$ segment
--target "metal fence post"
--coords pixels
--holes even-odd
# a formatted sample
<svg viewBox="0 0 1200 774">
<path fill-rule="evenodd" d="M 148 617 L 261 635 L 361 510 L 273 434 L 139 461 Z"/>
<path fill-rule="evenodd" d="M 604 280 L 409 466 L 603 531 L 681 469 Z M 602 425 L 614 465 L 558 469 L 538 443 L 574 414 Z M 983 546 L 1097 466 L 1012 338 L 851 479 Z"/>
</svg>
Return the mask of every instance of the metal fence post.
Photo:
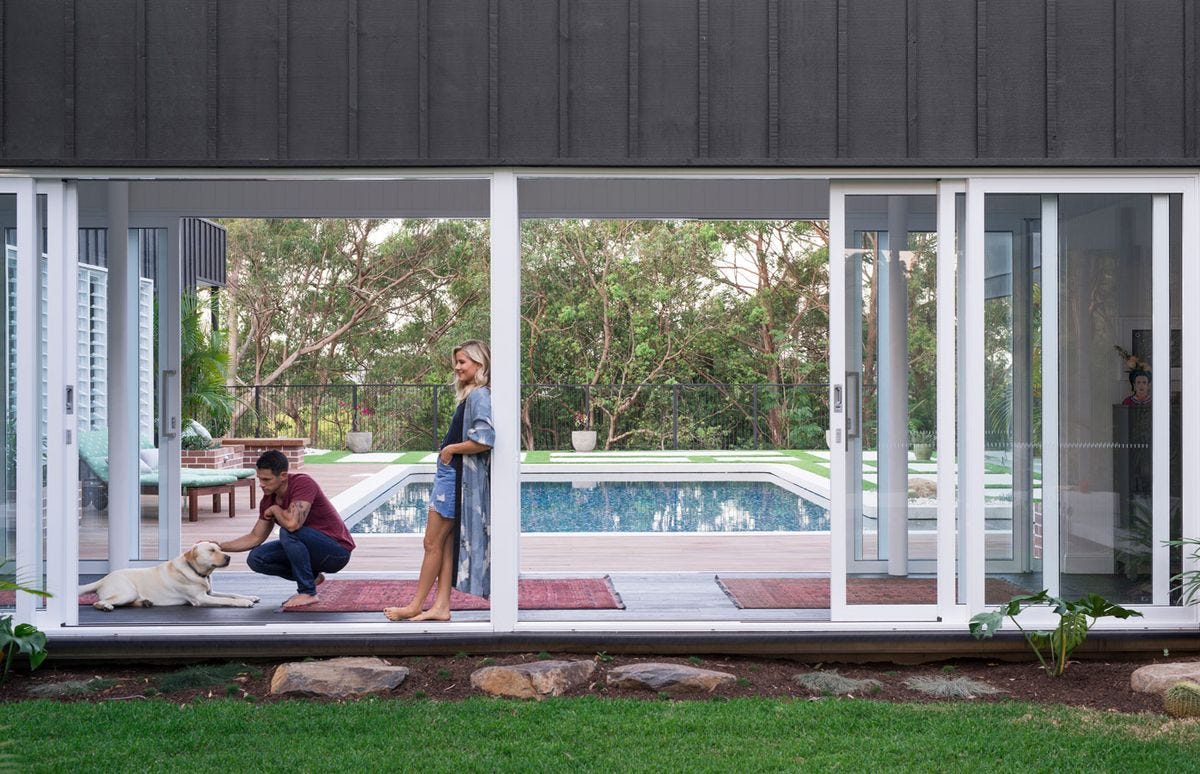
<svg viewBox="0 0 1200 774">
<path fill-rule="evenodd" d="M 259 438 L 263 437 L 262 428 L 261 388 L 260 385 L 254 385 L 254 392 L 255 420 L 255 437 Z"/>
<path fill-rule="evenodd" d="M 351 384 L 351 396 L 352 400 L 351 404 L 352 418 L 352 423 L 351 432 L 358 432 L 358 393 L 357 384 Z"/>
<path fill-rule="evenodd" d="M 753 384 L 752 411 L 752 427 L 754 448 L 759 449 L 759 440 L 760 434 L 758 418 L 759 402 L 759 388 L 758 384 Z"/>
<path fill-rule="evenodd" d="M 432 449 L 437 450 L 439 445 L 438 430 L 438 396 L 440 385 L 434 383 L 432 393 L 432 410 L 433 420 L 432 424 L 433 438 Z"/>
<path fill-rule="evenodd" d="M 678 417 L 679 385 L 675 383 L 672 387 L 672 407 L 673 449 L 678 451 Z"/>
</svg>

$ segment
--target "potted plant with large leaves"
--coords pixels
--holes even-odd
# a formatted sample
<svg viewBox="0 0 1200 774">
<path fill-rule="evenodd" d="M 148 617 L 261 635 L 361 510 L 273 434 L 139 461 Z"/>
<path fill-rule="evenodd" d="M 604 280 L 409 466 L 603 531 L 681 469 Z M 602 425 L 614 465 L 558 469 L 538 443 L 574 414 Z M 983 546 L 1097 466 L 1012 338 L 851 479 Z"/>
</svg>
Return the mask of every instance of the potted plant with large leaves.
<svg viewBox="0 0 1200 774">
<path fill-rule="evenodd" d="M 18 652 L 27 654 L 31 671 L 39 667 L 47 655 L 46 647 L 47 639 L 45 633 L 30 623 L 14 623 L 14 615 L 0 615 L 0 658 L 4 662 L 0 674 L 0 683 L 5 682 Z M 51 596 L 46 592 L 36 589 L 20 582 L 9 570 L 11 563 L 0 564 L 0 591 L 18 591 L 45 597 Z"/>
</svg>

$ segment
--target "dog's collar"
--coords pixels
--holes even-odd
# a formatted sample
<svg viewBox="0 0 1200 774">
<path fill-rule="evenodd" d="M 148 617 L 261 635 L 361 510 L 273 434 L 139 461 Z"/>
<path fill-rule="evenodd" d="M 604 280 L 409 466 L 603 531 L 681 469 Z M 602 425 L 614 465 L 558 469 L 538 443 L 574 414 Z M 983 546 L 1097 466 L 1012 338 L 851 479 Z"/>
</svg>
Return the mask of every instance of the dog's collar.
<svg viewBox="0 0 1200 774">
<path fill-rule="evenodd" d="M 200 577 L 208 577 L 208 574 L 202 572 L 192 563 L 190 559 L 185 559 L 185 563 Z"/>
</svg>

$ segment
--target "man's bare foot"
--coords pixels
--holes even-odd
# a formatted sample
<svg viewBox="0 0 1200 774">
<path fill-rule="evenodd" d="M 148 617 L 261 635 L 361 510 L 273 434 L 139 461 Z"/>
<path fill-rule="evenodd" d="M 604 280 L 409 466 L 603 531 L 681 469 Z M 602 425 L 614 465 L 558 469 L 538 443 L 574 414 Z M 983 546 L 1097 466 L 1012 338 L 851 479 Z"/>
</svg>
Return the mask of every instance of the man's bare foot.
<svg viewBox="0 0 1200 774">
<path fill-rule="evenodd" d="M 313 595 L 297 593 L 282 604 L 283 609 L 289 609 L 303 607 L 317 603 L 319 599 L 318 595 Z"/>
<path fill-rule="evenodd" d="M 413 617 L 409 620 L 415 621 L 447 621 L 451 620 L 450 610 L 441 611 L 433 608 Z"/>
<path fill-rule="evenodd" d="M 384 615 L 391 621 L 398 621 L 407 620 L 412 618 L 420 613 L 420 607 L 415 608 L 411 605 L 403 607 L 388 607 L 383 610 Z"/>
</svg>

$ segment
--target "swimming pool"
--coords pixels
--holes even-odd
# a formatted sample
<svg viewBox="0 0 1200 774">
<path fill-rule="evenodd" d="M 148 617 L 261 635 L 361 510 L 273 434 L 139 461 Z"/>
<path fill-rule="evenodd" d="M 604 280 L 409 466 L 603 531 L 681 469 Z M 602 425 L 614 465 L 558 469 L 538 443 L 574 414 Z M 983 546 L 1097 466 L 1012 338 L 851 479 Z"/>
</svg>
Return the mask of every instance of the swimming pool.
<svg viewBox="0 0 1200 774">
<path fill-rule="evenodd" d="M 690 480 L 563 480 L 561 476 L 531 476 L 521 484 L 522 532 L 546 533 L 611 532 L 631 533 L 696 532 L 816 532 L 829 530 L 828 508 L 770 480 L 738 481 Z M 423 533 L 432 476 L 412 474 L 346 521 L 355 535 Z"/>
</svg>

